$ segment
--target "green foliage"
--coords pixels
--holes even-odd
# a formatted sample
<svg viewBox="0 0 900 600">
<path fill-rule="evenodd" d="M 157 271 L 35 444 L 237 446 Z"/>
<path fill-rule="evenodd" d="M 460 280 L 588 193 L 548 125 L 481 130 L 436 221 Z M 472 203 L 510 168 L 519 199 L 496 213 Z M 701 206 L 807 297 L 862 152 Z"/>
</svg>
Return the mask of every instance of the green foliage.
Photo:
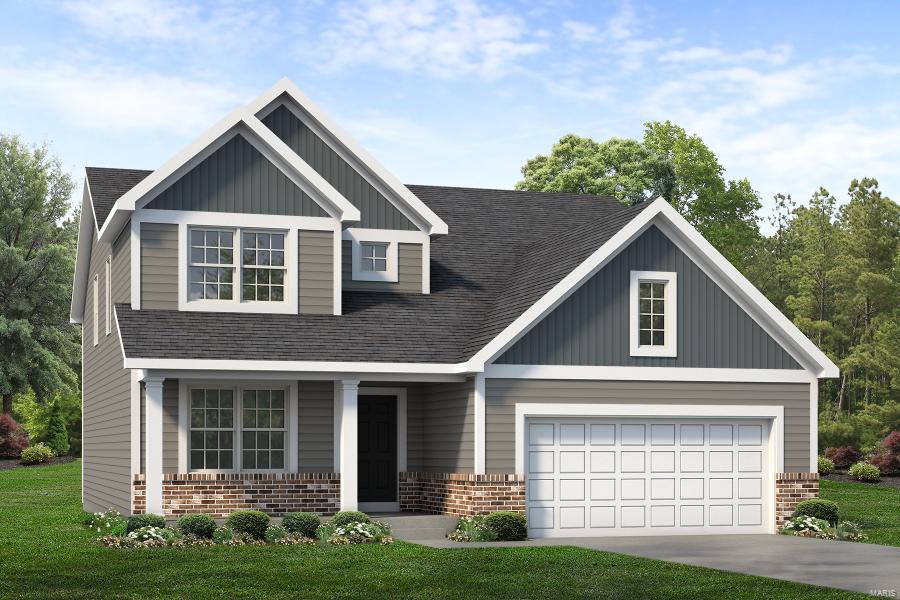
<svg viewBox="0 0 900 600">
<path fill-rule="evenodd" d="M 47 445 L 53 450 L 56 455 L 66 455 L 69 451 L 68 430 L 67 432 L 65 421 L 60 408 L 55 401 L 50 403 L 50 413 L 48 426 Z"/>
<path fill-rule="evenodd" d="M 858 462 L 849 469 L 848 474 L 855 479 L 865 482 L 875 482 L 880 481 L 881 477 L 880 470 L 876 467 L 866 462 Z"/>
<path fill-rule="evenodd" d="M 77 368 L 80 358 L 78 330 L 70 324 L 68 316 L 74 267 L 76 222 L 67 218 L 74 184 L 57 159 L 50 157 L 46 147 L 29 147 L 14 136 L 0 135 L 0 394 L 3 400 L 3 412 L 11 413 L 13 397 L 32 389 L 42 402 L 56 392 L 77 390 Z"/>
<path fill-rule="evenodd" d="M 802 501 L 797 505 L 793 513 L 793 517 L 804 516 L 809 516 L 824 520 L 833 525 L 837 523 L 840 517 L 838 504 L 832 501 L 820 499 L 811 499 Z"/>
<path fill-rule="evenodd" d="M 527 521 L 525 515 L 516 512 L 508 511 L 498 511 L 488 514 L 485 518 L 485 525 L 495 533 L 499 541 L 517 541 L 527 539 Z"/>
<path fill-rule="evenodd" d="M 47 462 L 54 458 L 54 451 L 43 443 L 39 443 L 22 450 L 20 460 L 23 465 L 34 465 Z"/>
<path fill-rule="evenodd" d="M 818 456 L 817 469 L 819 474 L 823 475 L 827 475 L 831 473 L 835 470 L 835 465 L 833 461 L 823 456 Z"/>
<path fill-rule="evenodd" d="M 496 532 L 485 524 L 485 515 L 476 515 L 472 516 L 465 516 L 460 518 L 454 531 L 448 535 L 448 539 L 461 542 L 492 542 L 498 539 Z"/>
<path fill-rule="evenodd" d="M 817 537 L 827 537 L 828 532 L 831 527 L 830 523 L 826 520 L 807 515 L 799 515 L 791 518 L 781 529 L 781 534 L 794 535 L 811 535 Z"/>
<path fill-rule="evenodd" d="M 370 522 L 370 517 L 363 512 L 355 511 L 340 511 L 333 516 L 330 520 L 329 523 L 334 526 L 343 526 L 358 522 L 361 523 L 366 523 Z"/>
<path fill-rule="evenodd" d="M 156 542 L 162 545 L 169 545 L 175 540 L 180 537 L 177 531 L 166 527 L 150 526 L 144 526 L 129 532 L 127 537 L 138 542 Z"/>
<path fill-rule="evenodd" d="M 166 527 L 166 522 L 164 517 L 160 515 L 149 513 L 145 514 L 138 514 L 132 515 L 127 518 L 127 533 L 130 533 L 138 529 L 145 527 L 153 527 L 162 528 Z"/>
<path fill-rule="evenodd" d="M 176 525 L 177 529 L 184 535 L 191 535 L 202 538 L 212 538 L 216 528 L 216 522 L 211 516 L 203 514 L 188 514 L 179 518 Z"/>
<path fill-rule="evenodd" d="M 127 522 L 118 511 L 110 509 L 104 512 L 91 513 L 87 512 L 83 512 L 82 522 L 87 528 L 100 535 L 124 536 L 127 532 Z"/>
<path fill-rule="evenodd" d="M 309 538 L 315 538 L 317 530 L 321 524 L 321 520 L 318 514 L 306 512 L 287 513 L 283 518 L 281 525 L 289 532 L 299 534 Z"/>
<path fill-rule="evenodd" d="M 235 534 L 245 534 L 257 539 L 264 539 L 266 531 L 270 524 L 271 519 L 268 515 L 260 511 L 254 510 L 240 510 L 230 514 L 226 520 L 226 524 Z"/>
<path fill-rule="evenodd" d="M 38 402 L 33 391 L 28 392 L 16 397 L 13 403 L 13 414 L 27 432 L 30 440 L 49 442 L 48 434 L 51 414 L 51 408 L 55 407 L 61 415 L 67 434 L 69 445 L 68 455 L 78 456 L 81 452 L 81 399 L 80 394 L 56 394 L 46 403 Z"/>
<path fill-rule="evenodd" d="M 215 529 L 212 537 L 213 541 L 217 544 L 224 544 L 231 541 L 234 537 L 234 532 L 229 528 L 224 526 L 220 526 Z"/>
<path fill-rule="evenodd" d="M 372 543 L 389 544 L 393 542 L 390 527 L 384 523 L 373 521 L 364 522 L 360 521 L 352 521 L 337 526 L 332 520 L 320 527 L 316 536 L 321 540 L 334 545 L 347 545 Z"/>
<path fill-rule="evenodd" d="M 10 414 L 0 414 L 0 458 L 16 458 L 20 456 L 22 451 L 29 446 L 29 440 L 25 431 L 17 421 Z"/>
<path fill-rule="evenodd" d="M 273 544 L 285 539 L 288 535 L 288 531 L 284 527 L 276 525 L 270 525 L 265 531 L 264 538 L 267 543 Z"/>
</svg>

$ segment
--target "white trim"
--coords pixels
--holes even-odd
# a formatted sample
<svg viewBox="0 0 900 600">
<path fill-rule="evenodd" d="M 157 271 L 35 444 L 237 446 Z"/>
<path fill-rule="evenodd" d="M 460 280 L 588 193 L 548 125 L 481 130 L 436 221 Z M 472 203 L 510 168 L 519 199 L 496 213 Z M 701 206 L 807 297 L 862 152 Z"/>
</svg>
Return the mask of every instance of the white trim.
<svg viewBox="0 0 900 600">
<path fill-rule="evenodd" d="M 662 198 L 652 202 L 593 253 L 472 357 L 466 364 L 469 371 L 482 371 L 485 365 L 500 355 L 537 323 L 559 305 L 586 281 L 603 267 L 625 247 L 652 224 L 661 226 L 667 234 L 678 232 L 673 240 L 677 245 L 680 238 L 695 246 L 706 259 L 697 263 L 726 292 L 744 309 L 753 308 L 749 313 L 772 336 L 800 358 L 799 362 L 819 377 L 838 377 L 838 369 L 830 359 L 809 340 L 744 277 Z M 738 293 L 748 301 L 741 303 L 735 297 Z M 718 282 L 711 271 L 721 272 Z"/>
<path fill-rule="evenodd" d="M 486 401 L 485 397 L 486 377 L 486 373 L 477 373 L 474 378 L 474 470 L 475 474 L 484 474 L 486 471 Z"/>
<path fill-rule="evenodd" d="M 818 472 L 818 393 L 819 383 L 816 378 L 811 378 L 809 391 L 810 397 L 810 410 L 809 414 L 810 430 L 809 434 L 810 446 L 810 465 L 809 472 Z"/>
<path fill-rule="evenodd" d="M 163 514 L 163 488 L 162 484 L 163 466 L 163 391 L 164 379 L 151 374 L 144 377 L 145 389 L 145 474 L 146 496 L 146 513 Z"/>
<path fill-rule="evenodd" d="M 629 324 L 630 356 L 677 357 L 677 332 L 678 328 L 677 307 L 678 288 L 677 283 L 677 273 L 673 272 L 649 271 L 630 271 L 629 296 L 630 301 L 629 312 Z M 662 346 L 642 346 L 639 342 L 639 288 L 641 282 L 663 283 L 665 287 L 664 310 L 664 335 L 667 342 Z"/>
<path fill-rule="evenodd" d="M 392 283 L 398 282 L 398 245 L 396 241 L 362 241 L 354 238 L 351 245 L 351 274 L 353 281 L 378 281 Z M 386 267 L 385 271 L 371 271 L 363 270 L 361 265 L 362 259 L 362 248 L 363 244 L 381 245 L 385 246 L 386 261 Z"/>
<path fill-rule="evenodd" d="M 92 301 L 93 299 L 92 314 L 93 319 L 92 326 L 92 342 L 95 347 L 99 344 L 99 274 L 94 274 L 92 278 Z"/>
<path fill-rule="evenodd" d="M 161 369 L 172 370 L 252 370 L 264 372 L 281 371 L 294 371 L 345 373 L 390 373 L 399 375 L 406 374 L 465 374 L 464 365 L 460 364 L 433 363 L 396 363 L 362 362 L 302 361 L 202 359 L 171 359 L 137 358 L 125 358 L 125 368 Z"/>
<path fill-rule="evenodd" d="M 407 438 L 408 440 L 407 423 L 408 406 L 407 397 L 407 387 L 358 387 L 358 396 L 374 395 L 395 396 L 397 403 L 397 477 L 396 502 L 360 502 L 358 506 L 359 510 L 370 512 L 398 512 L 400 508 L 399 502 L 400 498 L 399 473 L 407 471 L 408 455 Z"/>
<path fill-rule="evenodd" d="M 340 227 L 336 219 L 329 217 L 318 217 L 214 212 L 158 209 L 140 209 L 134 213 L 133 221 L 137 222 L 179 224 L 206 226 L 287 229 L 334 231 Z"/>
<path fill-rule="evenodd" d="M 333 314 L 337 316 L 342 315 L 343 283 L 343 261 L 342 257 L 343 249 L 342 238 L 336 230 L 333 239 Z"/>
<path fill-rule="evenodd" d="M 412 231 L 354 228 L 348 228 L 342 232 L 341 240 L 351 242 L 351 272 L 353 281 L 376 281 L 397 282 L 399 277 L 399 244 L 404 243 L 421 245 L 423 261 L 422 266 L 423 279 L 422 284 L 423 293 L 430 293 L 430 267 L 426 268 L 430 261 L 430 239 L 428 235 L 418 231 Z M 387 271 L 383 272 L 364 271 L 360 268 L 361 246 L 362 242 L 370 242 L 383 243 L 387 245 Z"/>
<path fill-rule="evenodd" d="M 358 504 L 358 380 L 342 380 L 334 383 L 340 398 L 341 409 L 340 438 L 341 451 L 340 462 L 341 483 L 340 490 L 341 495 L 340 502 L 341 510 L 357 510 Z"/>
<path fill-rule="evenodd" d="M 179 378 L 178 405 L 178 412 L 179 416 L 178 425 L 178 473 L 189 473 L 188 453 L 190 422 L 190 414 L 189 389 L 188 380 L 183 378 Z"/>
<path fill-rule="evenodd" d="M 430 294 L 431 272 L 430 247 L 430 237 L 423 242 L 421 250 L 422 258 L 421 268 L 422 270 L 422 294 Z"/>
<path fill-rule="evenodd" d="M 341 392 L 338 381 L 333 381 L 333 462 L 333 469 L 335 473 L 340 473 L 341 465 L 341 461 L 342 399 Z"/>
<path fill-rule="evenodd" d="M 141 306 L 141 245 L 140 228 L 142 213 L 146 211 L 142 211 L 137 213 L 133 214 L 130 224 L 130 301 L 132 310 L 140 310 Z"/>
<path fill-rule="evenodd" d="M 104 298 L 105 326 L 105 335 L 110 335 L 111 331 L 111 263 L 112 257 L 111 255 L 106 258 L 104 265 L 104 275 L 105 279 Z"/>
<path fill-rule="evenodd" d="M 485 375 L 490 378 L 518 379 L 640 381 L 688 381 L 711 382 L 755 382 L 788 383 L 810 383 L 811 377 L 808 371 L 795 369 L 733 369 L 661 367 L 530 365 L 493 364 L 486 366 Z"/>
<path fill-rule="evenodd" d="M 426 234 L 416 231 L 394 230 L 359 228 L 353 227 L 342 230 L 342 239 L 346 241 L 354 240 L 359 241 L 390 242 L 421 244 L 425 243 L 430 239 Z"/>
<path fill-rule="evenodd" d="M 130 466 L 132 475 L 141 473 L 140 457 L 141 447 L 140 414 L 140 399 L 141 381 L 146 377 L 145 373 L 139 370 L 131 370 L 130 375 L 131 379 L 130 396 Z"/>
<path fill-rule="evenodd" d="M 83 195 L 79 223 L 79 231 L 76 242 L 76 263 L 73 275 L 73 289 L 70 307 L 70 323 L 83 324 L 90 265 L 90 256 L 92 251 L 93 233 L 97 231 L 87 173 L 85 168 L 84 173 Z M 88 210 L 91 215 L 90 220 L 86 217 Z"/>
</svg>

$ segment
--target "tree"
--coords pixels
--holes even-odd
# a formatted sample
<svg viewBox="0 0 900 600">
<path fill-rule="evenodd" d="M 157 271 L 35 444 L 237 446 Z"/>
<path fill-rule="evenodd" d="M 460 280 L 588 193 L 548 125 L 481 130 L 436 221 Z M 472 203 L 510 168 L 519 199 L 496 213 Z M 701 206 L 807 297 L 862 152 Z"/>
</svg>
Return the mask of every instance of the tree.
<svg viewBox="0 0 900 600">
<path fill-rule="evenodd" d="M 47 147 L 28 147 L 15 136 L 0 136 L 0 395 L 3 399 L 3 413 L 11 413 L 13 396 L 32 388 L 40 400 L 59 390 L 70 391 L 77 382 L 76 368 L 79 358 L 78 332 L 67 321 L 74 265 L 75 220 L 65 218 L 70 209 L 69 200 L 74 187 L 71 177 L 63 171 L 58 160 L 49 156 Z"/>
<path fill-rule="evenodd" d="M 66 455 L 69 451 L 70 447 L 66 423 L 60 408 L 59 402 L 55 401 L 50 403 L 50 412 L 48 425 L 47 444 L 54 452 L 58 456 Z"/>
</svg>

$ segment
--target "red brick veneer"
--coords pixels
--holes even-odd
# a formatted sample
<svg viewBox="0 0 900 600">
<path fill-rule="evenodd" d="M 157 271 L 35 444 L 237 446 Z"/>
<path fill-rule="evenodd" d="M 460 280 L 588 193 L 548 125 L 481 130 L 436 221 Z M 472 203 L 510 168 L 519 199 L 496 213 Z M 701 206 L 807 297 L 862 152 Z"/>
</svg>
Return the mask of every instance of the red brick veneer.
<svg viewBox="0 0 900 600">
<path fill-rule="evenodd" d="M 775 490 L 775 511 L 776 527 L 780 527 L 787 521 L 800 501 L 818 497 L 819 493 L 819 473 L 795 472 L 793 473 L 776 473 Z"/>
<path fill-rule="evenodd" d="M 223 517 L 238 509 L 257 509 L 274 516 L 280 516 L 286 513 L 302 511 L 329 515 L 338 511 L 340 504 L 340 474 L 332 473 L 273 474 L 218 474 L 193 473 L 189 474 L 163 474 L 163 503 L 165 516 L 178 516 L 189 513 L 204 513 L 216 517 Z M 133 476 L 133 513 L 143 513 L 146 509 L 146 485 L 144 475 L 138 474 Z"/>
<path fill-rule="evenodd" d="M 400 474 L 400 510 L 438 514 L 469 515 L 485 513 L 500 510 L 525 512 L 525 476 L 509 474 L 418 473 L 405 472 Z"/>
</svg>

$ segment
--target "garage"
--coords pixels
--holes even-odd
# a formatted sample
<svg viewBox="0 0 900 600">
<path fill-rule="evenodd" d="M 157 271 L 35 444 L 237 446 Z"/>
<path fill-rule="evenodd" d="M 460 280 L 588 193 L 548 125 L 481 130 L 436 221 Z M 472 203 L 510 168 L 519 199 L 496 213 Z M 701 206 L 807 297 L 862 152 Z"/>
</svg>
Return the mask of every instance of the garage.
<svg viewBox="0 0 900 600">
<path fill-rule="evenodd" d="M 772 533 L 774 451 L 771 442 L 772 420 L 756 418 L 565 418 L 542 417 L 525 419 L 524 462 L 526 469 L 526 505 L 531 537 L 711 534 L 722 533 Z"/>
</svg>

